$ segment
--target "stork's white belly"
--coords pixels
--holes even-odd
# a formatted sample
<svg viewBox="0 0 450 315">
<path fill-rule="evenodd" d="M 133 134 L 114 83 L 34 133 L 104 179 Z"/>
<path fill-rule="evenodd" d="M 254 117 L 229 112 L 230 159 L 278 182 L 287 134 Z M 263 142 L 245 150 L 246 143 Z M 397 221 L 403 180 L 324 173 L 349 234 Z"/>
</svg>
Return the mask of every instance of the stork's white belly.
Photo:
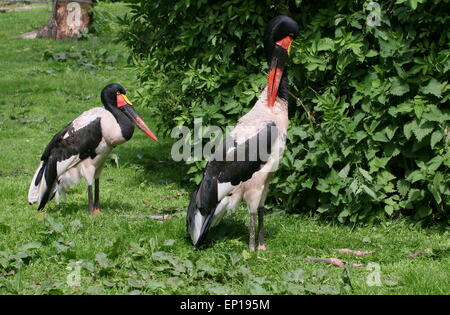
<svg viewBox="0 0 450 315">
<path fill-rule="evenodd" d="M 85 178 L 88 185 L 92 185 L 94 179 L 99 177 L 101 171 L 105 162 L 109 155 L 112 150 L 112 146 L 110 146 L 103 138 L 96 149 L 96 154 L 97 154 L 94 158 L 88 157 L 80 161 L 76 164 L 68 169 L 63 173 L 59 176 L 58 181 L 60 188 L 67 189 L 79 182 L 82 177 Z"/>
</svg>

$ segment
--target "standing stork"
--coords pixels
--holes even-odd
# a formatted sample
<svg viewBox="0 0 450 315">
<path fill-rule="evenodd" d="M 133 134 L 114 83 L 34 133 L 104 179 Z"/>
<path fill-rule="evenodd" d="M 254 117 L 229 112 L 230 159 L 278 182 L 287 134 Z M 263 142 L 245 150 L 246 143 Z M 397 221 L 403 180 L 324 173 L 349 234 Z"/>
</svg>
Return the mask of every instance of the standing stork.
<svg viewBox="0 0 450 315">
<path fill-rule="evenodd" d="M 240 119 L 230 134 L 218 147 L 206 167 L 202 181 L 192 195 L 187 212 L 186 225 L 193 244 L 197 246 L 201 244 L 211 227 L 216 226 L 227 210 L 233 210 L 243 198 L 247 202 L 250 214 L 249 237 L 249 250 L 255 250 L 256 227 L 256 215 L 258 215 L 258 250 L 265 250 L 263 213 L 265 200 L 270 180 L 280 161 L 284 151 L 288 124 L 288 77 L 285 68 L 285 63 L 289 56 L 291 44 L 298 34 L 298 24 L 292 19 L 286 16 L 278 16 L 270 21 L 266 27 L 264 39 L 264 47 L 270 70 L 267 87 L 263 90 L 258 100 L 252 109 Z"/>
<path fill-rule="evenodd" d="M 48 201 L 56 195 L 57 202 L 61 196 L 65 197 L 64 191 L 79 181 L 83 177 L 88 184 L 89 213 L 99 213 L 99 177 L 105 161 L 114 147 L 127 141 L 133 136 L 135 123 L 145 134 L 157 142 L 157 139 L 137 113 L 128 99 L 124 88 L 118 84 L 109 84 L 101 91 L 101 100 L 105 107 L 96 107 L 86 111 L 55 135 L 45 149 L 42 155 L 40 164 L 33 178 L 29 189 L 28 198 L 30 204 L 39 203 L 38 211 L 43 209 Z M 95 195 L 93 199 L 92 186 L 95 181 Z"/>
</svg>

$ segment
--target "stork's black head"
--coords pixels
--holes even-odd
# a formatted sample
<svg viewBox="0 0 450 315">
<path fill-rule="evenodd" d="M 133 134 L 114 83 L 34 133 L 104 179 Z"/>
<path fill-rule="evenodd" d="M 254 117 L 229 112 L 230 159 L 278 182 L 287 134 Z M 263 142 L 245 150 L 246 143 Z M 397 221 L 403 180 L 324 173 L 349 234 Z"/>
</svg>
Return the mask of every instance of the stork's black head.
<svg viewBox="0 0 450 315">
<path fill-rule="evenodd" d="M 274 18 L 266 24 L 264 39 L 264 45 L 266 56 L 270 66 L 271 58 L 272 60 L 273 51 L 277 44 L 276 43 L 286 38 L 287 36 L 291 38 L 289 43 L 297 37 L 299 32 L 299 27 L 296 21 L 287 16 L 281 15 Z"/>
<path fill-rule="evenodd" d="M 138 114 L 134 109 L 131 103 L 126 96 L 126 92 L 124 88 L 119 84 L 114 83 L 108 85 L 102 90 L 101 95 L 101 99 L 106 109 L 112 112 L 116 112 L 117 108 L 126 115 L 131 122 L 135 124 L 148 136 L 154 140 L 158 141 L 157 139 Z"/>
<path fill-rule="evenodd" d="M 124 87 L 119 84 L 115 83 L 113 83 L 104 87 L 101 93 L 101 98 L 102 102 L 105 106 L 106 107 L 109 105 L 117 106 L 117 96 L 118 94 L 125 95 L 126 91 Z"/>
<path fill-rule="evenodd" d="M 268 106 L 271 107 L 274 105 L 280 83 L 283 76 L 285 65 L 289 55 L 292 42 L 298 35 L 299 31 L 298 25 L 292 18 L 285 16 L 277 16 L 268 23 L 265 30 L 264 45 L 265 50 L 270 69 L 268 87 Z"/>
</svg>

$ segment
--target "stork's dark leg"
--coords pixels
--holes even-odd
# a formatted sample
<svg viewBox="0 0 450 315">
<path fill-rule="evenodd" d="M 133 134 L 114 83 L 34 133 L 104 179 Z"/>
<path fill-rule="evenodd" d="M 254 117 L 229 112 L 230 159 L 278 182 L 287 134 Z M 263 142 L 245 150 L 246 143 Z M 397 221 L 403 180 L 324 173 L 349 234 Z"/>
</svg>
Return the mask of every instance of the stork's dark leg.
<svg viewBox="0 0 450 315">
<path fill-rule="evenodd" d="M 100 191 L 99 184 L 99 178 L 96 178 L 95 181 L 94 198 L 94 208 L 93 212 L 96 213 L 100 213 L 99 200 L 99 193 L 100 195 L 99 189 Z"/>
<path fill-rule="evenodd" d="M 252 212 L 250 212 L 250 217 L 249 236 L 249 249 L 250 251 L 254 251 L 255 249 L 255 245 L 256 227 L 256 213 Z"/>
<path fill-rule="evenodd" d="M 258 210 L 258 250 L 266 250 L 265 244 L 264 241 L 265 236 L 264 225 L 264 207 L 259 207 Z"/>
<path fill-rule="evenodd" d="M 92 190 L 92 185 L 88 185 L 88 211 L 90 216 L 93 213 L 94 209 L 93 195 Z"/>
</svg>

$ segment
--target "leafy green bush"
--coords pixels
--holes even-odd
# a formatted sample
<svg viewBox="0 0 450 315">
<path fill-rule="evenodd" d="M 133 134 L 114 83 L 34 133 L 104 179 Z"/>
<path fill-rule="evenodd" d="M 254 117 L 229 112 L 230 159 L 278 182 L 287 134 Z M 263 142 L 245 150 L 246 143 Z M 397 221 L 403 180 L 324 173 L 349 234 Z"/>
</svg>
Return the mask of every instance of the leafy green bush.
<svg viewBox="0 0 450 315">
<path fill-rule="evenodd" d="M 176 125 L 192 126 L 194 117 L 202 117 L 204 125 L 232 126 L 240 116 L 250 109 L 266 82 L 264 73 L 267 69 L 262 46 L 262 35 L 265 23 L 278 14 L 288 14 L 300 23 L 300 35 L 294 43 L 289 69 L 291 91 L 300 99 L 290 99 L 290 125 L 287 150 L 272 187 L 271 204 L 288 211 L 310 211 L 336 218 L 342 222 L 372 221 L 386 216 L 411 215 L 416 219 L 430 222 L 449 218 L 450 194 L 449 108 L 450 86 L 448 79 L 450 64 L 449 0 L 399 0 L 379 1 L 380 20 L 370 1 L 271 1 L 254 1 L 173 0 L 169 1 L 138 1 L 131 5 L 131 14 L 119 21 L 124 27 L 120 36 L 132 51 L 132 61 L 139 73 L 141 102 L 148 104 L 161 119 L 160 130 L 168 131 Z M 199 181 L 205 162 L 191 163 L 192 178 Z M 301 102 L 311 110 L 316 122 L 310 122 L 301 106 Z"/>
</svg>

